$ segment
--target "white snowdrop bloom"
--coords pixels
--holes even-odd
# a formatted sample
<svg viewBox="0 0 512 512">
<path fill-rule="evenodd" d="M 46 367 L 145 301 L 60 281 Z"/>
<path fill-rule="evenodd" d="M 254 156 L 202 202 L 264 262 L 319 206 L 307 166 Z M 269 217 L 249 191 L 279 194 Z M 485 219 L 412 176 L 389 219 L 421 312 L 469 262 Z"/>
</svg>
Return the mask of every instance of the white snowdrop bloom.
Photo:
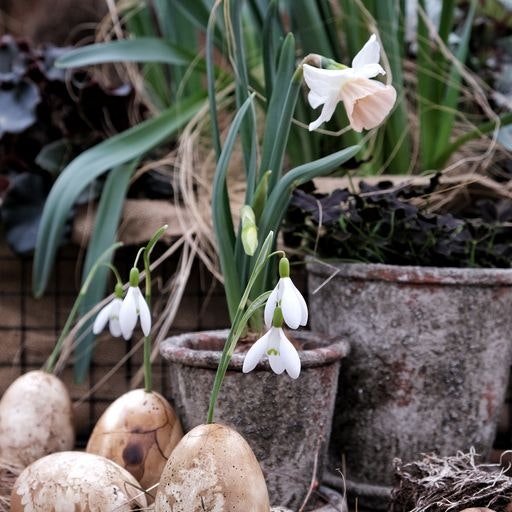
<svg viewBox="0 0 512 512">
<path fill-rule="evenodd" d="M 352 67 L 344 67 L 340 69 L 320 69 L 307 64 L 303 65 L 304 78 L 310 90 L 308 98 L 311 107 L 315 109 L 323 105 L 320 115 L 316 120 L 309 125 L 309 131 L 315 130 L 324 122 L 329 121 L 333 115 L 338 102 L 343 102 L 352 128 L 357 132 L 375 127 L 382 123 L 393 107 L 396 100 L 396 91 L 393 86 L 384 84 L 370 78 L 386 73 L 379 63 L 380 57 L 380 46 L 374 33 L 352 61 Z"/>
<path fill-rule="evenodd" d="M 267 300 L 264 311 L 264 315 L 265 325 L 269 328 L 272 324 L 274 314 L 277 307 L 281 307 L 284 321 L 290 328 L 295 329 L 306 324 L 308 320 L 308 310 L 305 300 L 299 290 L 298 290 L 289 276 L 289 263 L 287 258 L 281 258 L 279 268 L 280 278 L 276 286 Z"/>
<path fill-rule="evenodd" d="M 93 325 L 93 333 L 96 335 L 100 333 L 105 327 L 108 321 L 110 334 L 114 337 L 120 337 L 122 333 L 119 322 L 119 312 L 123 301 L 120 297 L 116 297 L 101 309 L 96 318 Z"/>
<path fill-rule="evenodd" d="M 151 313 L 143 295 L 138 285 L 138 277 L 139 273 L 137 269 L 133 268 L 130 273 L 130 285 L 120 308 L 119 315 L 119 322 L 121 331 L 125 340 L 129 339 L 132 335 L 137 323 L 137 320 L 140 316 L 140 325 L 145 336 L 148 336 L 151 330 Z"/>
<path fill-rule="evenodd" d="M 267 355 L 271 369 L 277 374 L 282 374 L 285 370 L 291 378 L 295 379 L 299 377 L 301 365 L 299 356 L 297 351 L 291 342 L 286 337 L 281 327 L 272 326 L 249 350 L 245 357 L 242 370 L 245 373 L 252 371 L 263 357 Z"/>
</svg>

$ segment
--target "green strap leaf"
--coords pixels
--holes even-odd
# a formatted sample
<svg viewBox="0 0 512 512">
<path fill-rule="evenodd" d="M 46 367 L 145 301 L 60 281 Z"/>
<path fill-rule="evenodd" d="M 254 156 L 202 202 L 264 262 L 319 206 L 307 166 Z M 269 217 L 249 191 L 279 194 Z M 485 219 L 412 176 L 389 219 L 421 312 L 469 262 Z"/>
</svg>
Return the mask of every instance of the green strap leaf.
<svg viewBox="0 0 512 512">
<path fill-rule="evenodd" d="M 41 296 L 44 292 L 55 258 L 56 251 L 61 241 L 67 217 L 79 194 L 94 180 L 107 170 L 139 157 L 175 133 L 198 111 L 203 102 L 203 98 L 191 98 L 178 105 L 166 110 L 159 115 L 111 138 L 85 151 L 71 162 L 63 171 L 53 186 L 47 199 L 40 224 L 34 258 L 33 279 L 33 291 L 36 296 Z"/>
<path fill-rule="evenodd" d="M 61 68 L 71 68 L 113 62 L 158 62 L 176 65 L 189 65 L 193 58 L 190 54 L 179 47 L 159 38 L 147 37 L 139 37 L 139 38 L 101 43 L 94 44 L 75 49 L 65 54 L 56 61 L 55 66 Z"/>
<path fill-rule="evenodd" d="M 82 282 L 84 282 L 93 266 L 98 259 L 114 242 L 130 180 L 137 165 L 137 161 L 118 166 L 111 171 L 106 179 L 98 206 L 94 227 L 88 246 L 82 274 Z M 109 274 L 109 270 L 105 265 L 98 268 L 82 300 L 78 315 L 83 316 L 104 297 Z M 95 337 L 92 332 L 88 332 L 81 340 L 75 350 L 75 361 L 74 365 L 75 381 L 79 383 L 83 382 L 88 372 Z M 110 254 L 103 260 L 106 264 L 111 262 L 114 254 Z M 84 327 L 85 332 L 93 324 L 93 318 Z"/>
</svg>

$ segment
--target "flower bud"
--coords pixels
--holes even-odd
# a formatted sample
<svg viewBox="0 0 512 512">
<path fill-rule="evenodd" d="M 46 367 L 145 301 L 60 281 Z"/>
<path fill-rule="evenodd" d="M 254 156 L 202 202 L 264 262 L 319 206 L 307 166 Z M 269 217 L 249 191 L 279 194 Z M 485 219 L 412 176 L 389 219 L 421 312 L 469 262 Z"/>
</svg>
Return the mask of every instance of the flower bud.
<svg viewBox="0 0 512 512">
<path fill-rule="evenodd" d="M 241 238 L 244 250 L 247 255 L 252 256 L 255 252 L 258 246 L 257 226 L 256 226 L 254 213 L 252 209 L 249 205 L 245 205 L 242 209 L 241 216 L 241 223 L 242 227 L 241 234 Z"/>
</svg>

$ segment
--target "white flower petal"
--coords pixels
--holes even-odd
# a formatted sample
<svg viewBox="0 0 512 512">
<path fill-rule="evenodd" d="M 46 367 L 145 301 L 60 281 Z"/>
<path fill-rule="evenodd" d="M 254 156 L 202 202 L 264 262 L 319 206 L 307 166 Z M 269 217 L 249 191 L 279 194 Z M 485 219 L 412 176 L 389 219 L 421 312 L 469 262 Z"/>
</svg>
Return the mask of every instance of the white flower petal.
<svg viewBox="0 0 512 512">
<path fill-rule="evenodd" d="M 151 314 L 145 298 L 140 293 L 140 297 L 138 297 L 138 310 L 140 317 L 140 321 L 142 330 L 145 336 L 149 336 L 151 329 Z"/>
<path fill-rule="evenodd" d="M 123 334 L 122 333 L 120 325 L 119 320 L 118 318 L 111 318 L 109 322 L 109 330 L 112 337 L 119 337 Z"/>
<path fill-rule="evenodd" d="M 111 301 L 101 309 L 96 318 L 93 325 L 93 333 L 96 335 L 100 333 L 103 330 L 109 319 L 111 309 L 113 302 Z"/>
<path fill-rule="evenodd" d="M 285 370 L 285 366 L 284 365 L 281 357 L 277 356 L 269 355 L 268 358 L 270 366 L 274 373 L 278 374 L 278 375 L 282 374 Z"/>
<path fill-rule="evenodd" d="M 323 122 L 328 122 L 332 117 L 336 108 L 339 99 L 337 95 L 336 96 L 332 95 L 334 96 L 329 97 L 325 103 L 322 109 L 320 116 L 316 120 L 309 124 L 308 131 L 313 131 L 319 127 Z"/>
<path fill-rule="evenodd" d="M 274 312 L 277 306 L 277 302 L 279 299 L 278 295 L 279 293 L 279 281 L 278 283 L 272 292 L 267 300 L 264 310 L 264 321 L 267 328 L 270 328 L 272 325 L 272 323 Z"/>
<path fill-rule="evenodd" d="M 132 335 L 137 322 L 137 306 L 135 298 L 135 291 L 137 288 L 130 286 L 124 299 L 119 312 L 119 323 L 124 339 L 128 340 Z"/>
<path fill-rule="evenodd" d="M 357 69 L 362 67 L 368 64 L 378 63 L 380 59 L 380 46 L 378 42 L 375 34 L 372 34 L 369 39 L 358 53 L 357 53 L 352 62 L 352 68 Z"/>
<path fill-rule="evenodd" d="M 297 329 L 301 325 L 302 317 L 302 310 L 301 303 L 296 293 L 296 289 L 289 277 L 287 278 L 282 278 L 281 283 L 283 288 L 281 300 L 281 307 L 285 323 L 292 329 Z"/>
<path fill-rule="evenodd" d="M 301 365 L 300 358 L 297 351 L 291 342 L 288 340 L 283 331 L 280 331 L 280 354 L 282 363 L 287 372 L 290 377 L 294 379 L 298 378 L 300 373 Z"/>
<path fill-rule="evenodd" d="M 385 75 L 386 73 L 380 64 L 375 63 L 371 64 L 368 64 L 359 69 L 355 70 L 356 78 L 372 78 L 380 74 Z"/>
<path fill-rule="evenodd" d="M 291 286 L 293 289 L 298 300 L 299 300 L 301 311 L 301 318 L 300 325 L 304 327 L 307 323 L 308 319 L 308 310 L 306 302 L 304 298 L 301 293 L 291 280 L 290 279 Z"/>
<path fill-rule="evenodd" d="M 331 70 L 333 69 L 322 69 L 304 63 L 303 68 L 303 76 L 308 88 L 321 98 L 327 99 L 333 92 L 337 92 L 344 82 L 354 77 L 354 71 L 350 68 Z"/>
<path fill-rule="evenodd" d="M 326 99 L 325 97 L 319 95 L 314 91 L 310 90 L 308 94 L 308 99 L 310 106 L 314 109 L 318 108 L 321 105 L 325 103 Z"/>
<path fill-rule="evenodd" d="M 257 340 L 249 350 L 246 355 L 244 359 L 243 367 L 242 369 L 243 373 L 247 373 L 253 370 L 265 354 L 267 347 L 268 341 L 271 331 L 267 331 L 262 337 Z"/>
</svg>

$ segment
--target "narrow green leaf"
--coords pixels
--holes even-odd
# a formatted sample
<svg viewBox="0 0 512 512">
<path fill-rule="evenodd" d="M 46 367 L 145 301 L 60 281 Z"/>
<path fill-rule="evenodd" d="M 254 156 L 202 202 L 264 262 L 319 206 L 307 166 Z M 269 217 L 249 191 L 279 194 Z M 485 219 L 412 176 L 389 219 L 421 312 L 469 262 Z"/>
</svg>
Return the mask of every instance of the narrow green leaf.
<svg viewBox="0 0 512 512">
<path fill-rule="evenodd" d="M 39 228 L 34 258 L 33 287 L 35 296 L 41 296 L 45 290 L 53 265 L 57 248 L 61 241 L 67 216 L 78 196 L 90 183 L 107 170 L 139 157 L 172 135 L 191 119 L 201 106 L 203 99 L 191 98 L 179 105 L 166 110 L 161 114 L 107 140 L 84 152 L 72 161 L 62 172 L 52 188 L 46 202 Z"/>
<path fill-rule="evenodd" d="M 254 95 L 251 95 L 238 111 L 234 118 L 229 130 L 217 164 L 212 187 L 212 218 L 217 240 L 219 258 L 224 279 L 224 284 L 230 317 L 233 321 L 241 296 L 241 291 L 235 255 L 235 234 L 231 215 L 229 197 L 226 185 L 226 180 L 228 168 L 235 141 L 243 120 L 252 105 Z"/>
<path fill-rule="evenodd" d="M 94 44 L 75 49 L 65 54 L 56 61 L 55 66 L 61 68 L 71 68 L 113 62 L 158 62 L 176 65 L 189 65 L 193 57 L 190 54 L 179 47 L 159 38 L 145 37 L 139 37 L 139 38 L 101 43 Z"/>
<path fill-rule="evenodd" d="M 274 149 L 278 143 L 277 139 L 284 125 L 286 128 L 285 136 L 287 137 L 293 111 L 293 108 L 290 113 L 290 104 L 294 108 L 296 98 L 300 85 L 295 87 L 291 91 L 293 73 L 295 60 L 295 49 L 294 38 L 292 34 L 288 34 L 281 47 L 280 56 L 275 82 L 281 85 L 272 91 L 270 98 L 267 98 L 268 104 L 267 108 L 259 176 L 262 176 L 267 170 L 271 169 L 273 174 L 278 174 L 278 169 L 271 168 L 271 162 Z M 284 145 L 281 140 L 282 145 L 280 149 L 284 150 Z M 288 118 L 288 125 L 284 124 Z"/>
<path fill-rule="evenodd" d="M 111 171 L 106 179 L 98 206 L 94 227 L 88 246 L 82 274 L 82 283 L 84 282 L 93 266 L 101 254 L 114 243 L 130 179 L 136 167 L 137 161 L 118 166 Z M 92 325 L 93 318 L 84 327 L 83 331 L 87 333 L 75 349 L 75 362 L 74 367 L 75 381 L 79 383 L 83 382 L 88 372 L 95 337 L 92 332 L 87 332 Z M 83 298 L 78 315 L 83 316 L 104 297 L 109 273 L 109 269 L 105 266 L 101 266 L 96 272 Z M 110 263 L 114 254 L 110 254 L 104 261 Z"/>
</svg>

